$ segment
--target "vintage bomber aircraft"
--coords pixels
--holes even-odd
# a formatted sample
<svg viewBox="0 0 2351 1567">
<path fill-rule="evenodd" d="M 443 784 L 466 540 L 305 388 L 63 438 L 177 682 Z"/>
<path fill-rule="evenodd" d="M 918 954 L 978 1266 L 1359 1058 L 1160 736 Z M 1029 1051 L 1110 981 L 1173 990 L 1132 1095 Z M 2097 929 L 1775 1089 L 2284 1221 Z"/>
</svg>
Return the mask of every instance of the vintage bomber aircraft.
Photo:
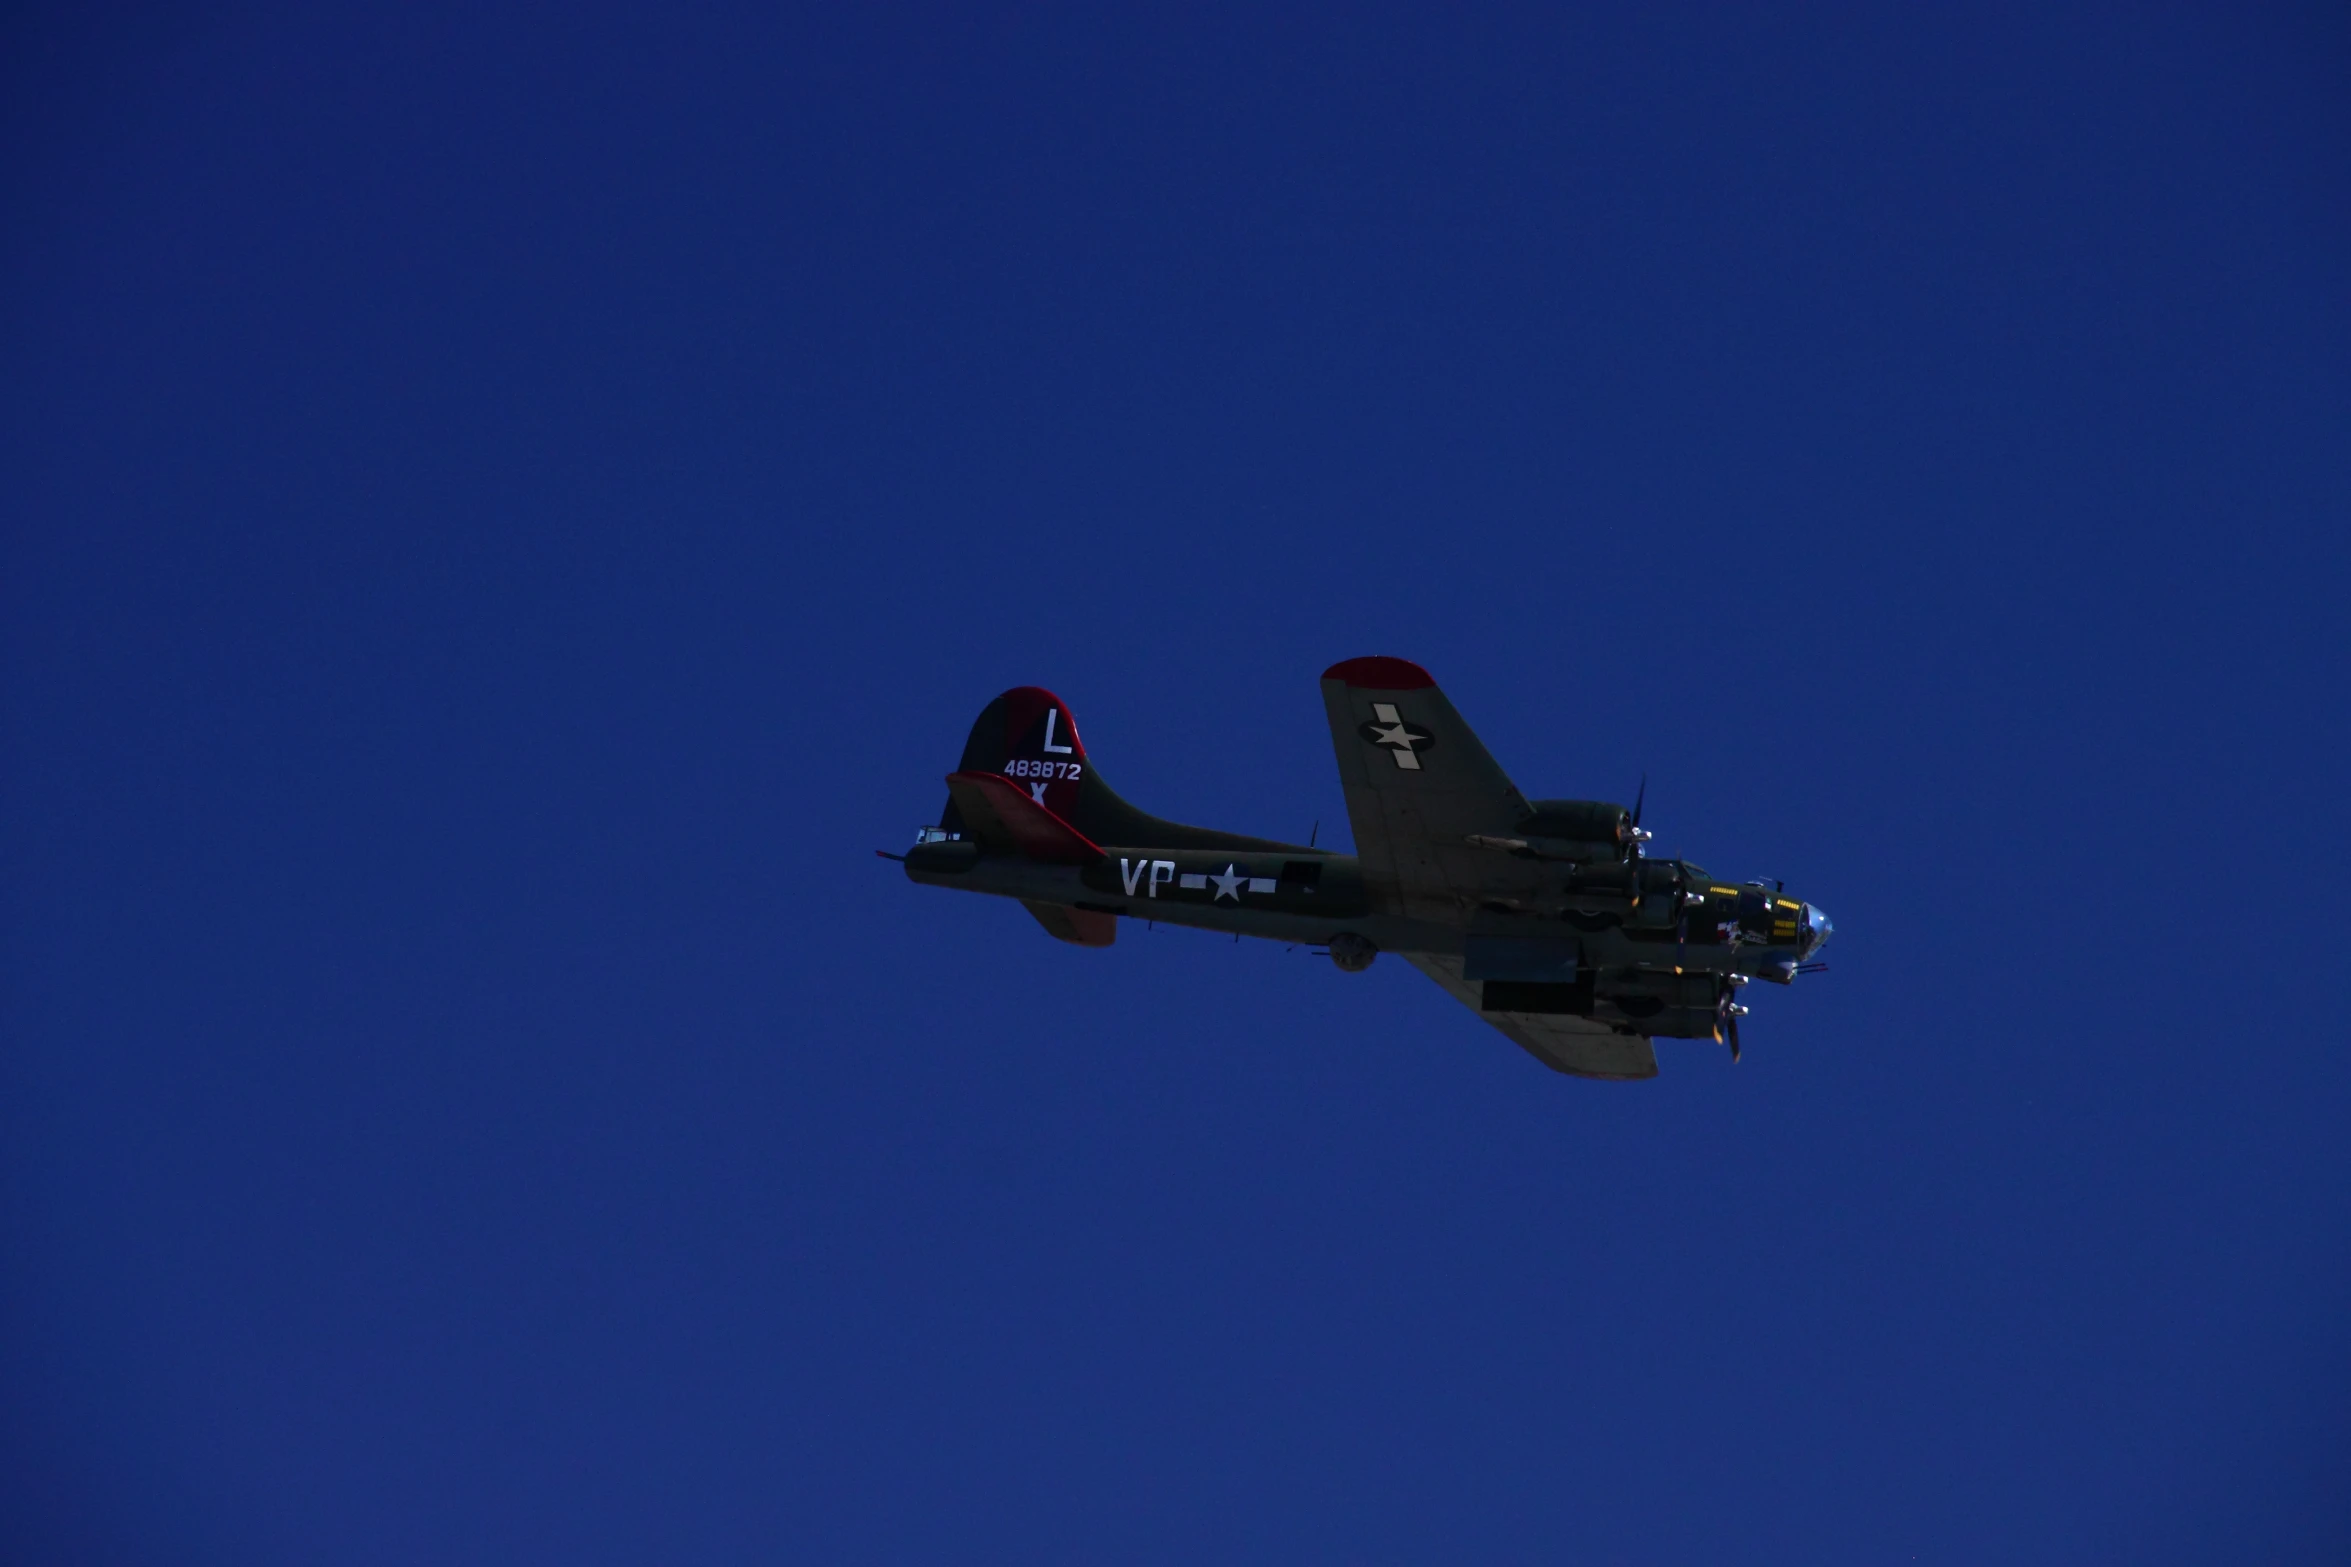
<svg viewBox="0 0 2351 1567">
<path fill-rule="evenodd" d="M 939 826 L 923 828 L 903 862 L 912 881 L 1018 898 L 1052 936 L 1083 946 L 1111 945 L 1119 915 L 1324 947 L 1343 972 L 1362 972 L 1383 949 L 1397 953 L 1555 1071 L 1611 1080 L 1655 1076 L 1654 1036 L 1716 1039 L 1738 1056 L 1739 989 L 1754 978 L 1785 984 L 1807 970 L 1832 929 L 1828 916 L 1764 883 L 1722 884 L 1688 861 L 1645 859 L 1637 805 L 1523 798 L 1425 671 L 1404 659 L 1364 656 L 1332 666 L 1321 682 L 1357 851 L 1355 856 L 1166 822 L 1137 810 L 1109 788 L 1087 757 L 1070 710 L 1050 692 L 1031 686 L 1005 692 L 986 707 L 972 729 Z"/>
</svg>

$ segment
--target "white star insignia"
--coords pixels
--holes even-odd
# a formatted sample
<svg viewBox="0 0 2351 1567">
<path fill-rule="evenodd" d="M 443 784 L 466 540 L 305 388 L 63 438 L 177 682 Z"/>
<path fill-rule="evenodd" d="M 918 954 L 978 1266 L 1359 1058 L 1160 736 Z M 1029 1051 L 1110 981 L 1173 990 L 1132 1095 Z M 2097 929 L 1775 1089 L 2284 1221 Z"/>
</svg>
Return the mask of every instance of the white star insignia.
<svg viewBox="0 0 2351 1567">
<path fill-rule="evenodd" d="M 1217 890 L 1215 902 L 1230 897 L 1237 903 L 1239 899 L 1239 889 L 1247 879 L 1238 873 L 1234 865 L 1229 864 L 1222 875 L 1210 878 L 1210 882 Z"/>
</svg>

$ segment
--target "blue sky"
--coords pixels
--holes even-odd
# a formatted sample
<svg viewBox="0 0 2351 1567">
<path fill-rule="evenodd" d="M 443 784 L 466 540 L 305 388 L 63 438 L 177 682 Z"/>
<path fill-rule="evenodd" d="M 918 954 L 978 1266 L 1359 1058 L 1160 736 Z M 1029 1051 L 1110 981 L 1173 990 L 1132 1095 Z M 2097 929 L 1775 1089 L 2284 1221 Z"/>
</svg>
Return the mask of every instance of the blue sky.
<svg viewBox="0 0 2351 1567">
<path fill-rule="evenodd" d="M 55 10 L 14 20 L 3 127 L 0 701 L 0 1530 L 27 1563 L 836 1560 L 2339 1561 L 2351 1547 L 2351 1070 L 2339 917 L 2351 375 L 2351 30 L 2331 7 L 1832 9 L 860 9 Z M 1676 1041 L 1644 1086 L 1554 1078 L 1398 962 L 1351 977 L 1302 952 L 1131 927 L 1107 953 L 1052 943 L 1014 906 L 913 887 L 872 855 L 934 818 L 971 717 L 1002 688 L 1042 683 L 1070 701 L 1103 774 L 1145 810 L 1256 834 L 1345 840 L 1316 674 L 1371 652 L 1424 663 L 1528 794 L 1647 799 L 1659 846 L 1731 876 L 1774 875 L 1837 916 L 1832 973 L 1758 1000 L 1743 1063 Z"/>
</svg>

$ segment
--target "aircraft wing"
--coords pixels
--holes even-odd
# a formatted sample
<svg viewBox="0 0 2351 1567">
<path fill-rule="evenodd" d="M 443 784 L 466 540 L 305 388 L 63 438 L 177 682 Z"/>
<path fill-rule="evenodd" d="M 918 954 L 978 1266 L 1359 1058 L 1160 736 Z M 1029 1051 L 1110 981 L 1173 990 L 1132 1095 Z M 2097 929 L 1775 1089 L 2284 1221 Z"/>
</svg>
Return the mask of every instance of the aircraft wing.
<svg viewBox="0 0 2351 1567">
<path fill-rule="evenodd" d="M 1493 872 L 1495 855 L 1467 844 L 1470 835 L 1509 835 L 1528 811 L 1526 801 L 1423 669 L 1400 658 L 1366 657 L 1344 661 L 1323 673 L 1322 688 L 1358 857 L 1373 908 L 1453 923 L 1475 904 L 1479 883 Z"/>
<path fill-rule="evenodd" d="M 1483 1011 L 1479 984 L 1462 979 L 1462 959 L 1406 952 L 1404 958 L 1550 1069 L 1572 1075 L 1611 1080 L 1637 1080 L 1657 1076 L 1658 1068 L 1652 1044 L 1645 1036 L 1620 1034 L 1605 1025 L 1578 1016 Z"/>
</svg>

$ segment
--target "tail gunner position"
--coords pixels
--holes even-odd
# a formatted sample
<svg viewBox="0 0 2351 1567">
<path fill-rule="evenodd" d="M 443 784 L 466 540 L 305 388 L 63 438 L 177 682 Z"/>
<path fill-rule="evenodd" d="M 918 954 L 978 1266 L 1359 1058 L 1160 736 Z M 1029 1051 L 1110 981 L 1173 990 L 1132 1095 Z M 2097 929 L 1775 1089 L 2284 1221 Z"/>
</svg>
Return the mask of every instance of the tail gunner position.
<svg viewBox="0 0 2351 1567">
<path fill-rule="evenodd" d="M 1360 973 L 1383 951 L 1396 952 L 1553 1070 L 1602 1079 L 1641 1079 L 1657 1074 L 1652 1037 L 1713 1038 L 1739 1056 L 1740 989 L 1755 978 L 1786 985 L 1807 970 L 1832 928 L 1826 914 L 1763 883 L 1720 884 L 1691 862 L 1644 858 L 1638 805 L 1523 798 L 1425 671 L 1402 659 L 1366 656 L 1332 666 L 1321 682 L 1357 852 L 1354 856 L 1166 822 L 1129 806 L 1093 770 L 1067 706 L 1042 688 L 1018 687 L 989 703 L 972 729 L 939 826 L 923 828 L 903 861 L 912 881 L 1017 898 L 1055 938 L 1085 946 L 1112 945 L 1119 915 L 1324 947 L 1341 970 Z"/>
</svg>

